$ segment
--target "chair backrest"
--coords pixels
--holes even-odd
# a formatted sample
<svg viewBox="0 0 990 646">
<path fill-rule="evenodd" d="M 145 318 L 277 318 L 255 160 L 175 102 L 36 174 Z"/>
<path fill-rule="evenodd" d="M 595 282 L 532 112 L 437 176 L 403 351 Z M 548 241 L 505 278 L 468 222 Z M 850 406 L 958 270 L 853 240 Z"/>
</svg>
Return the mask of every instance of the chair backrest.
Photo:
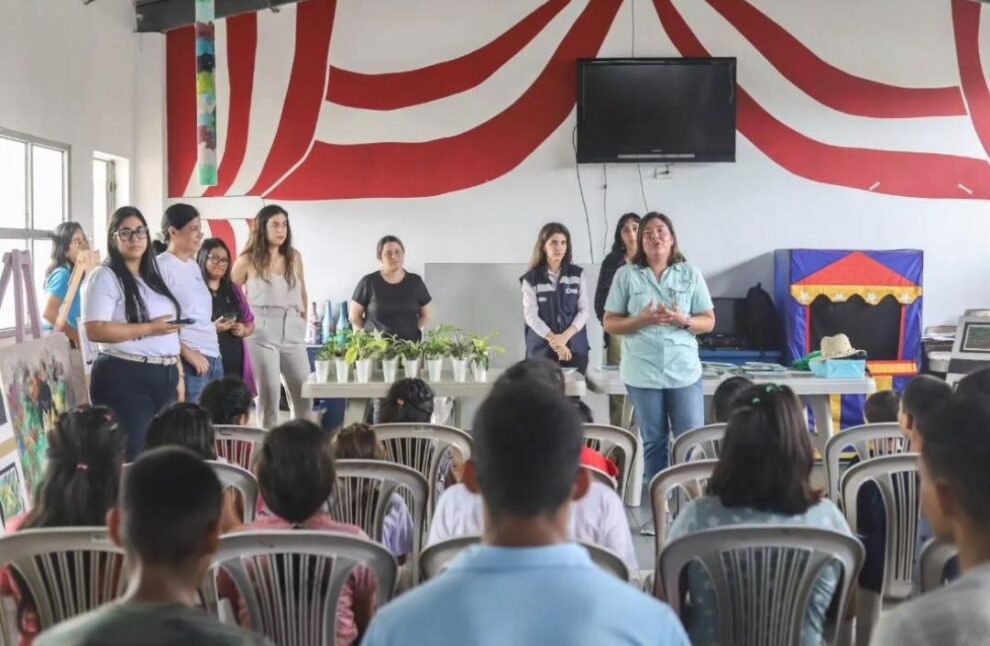
<svg viewBox="0 0 990 646">
<path fill-rule="evenodd" d="M 335 464 L 337 483 L 335 493 L 330 502 L 329 513 L 335 520 L 358 526 L 374 540 L 382 543 L 385 521 L 394 504 L 407 505 L 413 521 L 413 551 L 410 555 L 415 577 L 423 531 L 429 488 L 425 478 L 412 468 L 389 462 L 373 460 L 337 460 Z M 408 492 L 409 496 L 402 496 L 403 489 Z"/>
<path fill-rule="evenodd" d="M 869 459 L 853 466 L 843 475 L 840 485 L 845 516 L 853 532 L 858 532 L 857 497 L 862 486 L 868 482 L 874 482 L 880 493 L 885 510 L 886 524 L 885 556 L 882 594 L 884 598 L 896 600 L 906 599 L 912 591 L 920 506 L 918 472 L 918 454 L 890 455 Z"/>
<path fill-rule="evenodd" d="M 628 567 L 621 557 L 614 552 L 606 548 L 586 542 L 579 543 L 586 548 L 593 562 L 604 570 L 616 576 L 626 582 L 630 582 L 630 572 Z"/>
<path fill-rule="evenodd" d="M 216 450 L 218 459 L 223 459 L 230 463 L 250 470 L 257 450 L 263 442 L 267 433 L 264 429 L 256 427 L 232 425 L 214 425 Z"/>
<path fill-rule="evenodd" d="M 702 459 L 715 460 L 719 459 L 721 442 L 725 432 L 726 423 L 716 423 L 689 430 L 674 439 L 671 448 L 672 464 L 680 464 L 686 462 L 694 449 L 694 457 Z"/>
<path fill-rule="evenodd" d="M 236 490 L 242 497 L 244 510 L 244 522 L 248 523 L 254 520 L 259 492 L 259 485 L 254 475 L 249 471 L 236 465 L 215 461 L 206 461 L 214 471 L 224 488 L 230 487 Z"/>
<path fill-rule="evenodd" d="M 954 558 L 958 556 L 958 548 L 953 544 L 940 541 L 936 539 L 930 539 L 923 548 L 920 557 L 920 584 L 922 593 L 927 593 L 945 584 L 949 580 L 945 573 L 948 563 Z"/>
<path fill-rule="evenodd" d="M 424 582 L 445 571 L 460 553 L 470 546 L 480 543 L 480 535 L 470 535 L 453 538 L 431 544 L 424 548 L 420 554 L 419 561 L 420 580 Z"/>
<path fill-rule="evenodd" d="M 840 496 L 840 457 L 843 449 L 850 446 L 856 451 L 860 462 L 877 457 L 901 454 L 909 452 L 909 444 L 900 429 L 897 423 L 878 423 L 851 427 L 834 434 L 826 443 L 824 460 L 828 481 L 828 494 L 831 501 L 838 503 Z"/>
<path fill-rule="evenodd" d="M 669 504 L 671 496 L 677 494 L 683 495 L 692 500 L 701 496 L 706 482 L 711 476 L 718 460 L 700 460 L 671 466 L 656 475 L 650 485 L 650 497 L 654 520 L 655 535 L 655 550 L 658 557 L 669 530 L 668 523 L 673 520 L 679 510 Z"/>
<path fill-rule="evenodd" d="M 440 492 L 438 482 L 445 476 L 440 466 L 449 464 L 449 449 L 457 448 L 465 460 L 471 457 L 473 445 L 472 437 L 464 431 L 450 426 L 426 423 L 391 423 L 374 425 L 375 436 L 384 447 L 384 460 L 409 467 L 417 471 L 425 477 L 430 488 L 426 521 L 427 525 Z"/>
<path fill-rule="evenodd" d="M 223 536 L 203 586 L 203 596 L 208 608 L 215 613 L 217 608 L 216 577 L 221 570 L 233 581 L 248 613 L 252 628 L 281 646 L 305 646 L 334 643 L 338 602 L 348 576 L 360 565 L 369 568 L 377 579 L 377 601 L 380 606 L 390 600 L 395 591 L 397 564 L 393 556 L 378 543 L 351 535 L 308 530 L 238 532 Z"/>
<path fill-rule="evenodd" d="M 462 551 L 471 546 L 480 543 L 481 537 L 476 535 L 458 537 L 438 542 L 424 548 L 420 555 L 419 571 L 424 582 L 444 572 Z M 603 547 L 584 542 L 578 543 L 586 548 L 593 562 L 604 570 L 627 582 L 630 581 L 630 572 L 627 565 L 617 554 Z"/>
<path fill-rule="evenodd" d="M 614 491 L 618 491 L 618 482 L 611 476 L 600 469 L 593 467 L 581 465 L 591 473 L 593 480 L 605 485 Z"/>
<path fill-rule="evenodd" d="M 708 576 L 714 591 L 719 643 L 743 646 L 788 646 L 802 643 L 802 632 L 814 585 L 824 568 L 835 561 L 841 565 L 841 577 L 832 602 L 837 617 L 843 617 L 864 556 L 862 545 L 850 536 L 823 529 L 790 526 L 740 525 L 692 533 L 670 542 L 661 553 L 657 566 L 667 602 L 680 615 L 686 589 L 682 584 L 685 567 L 693 563 L 701 567 Z M 833 644 L 837 636 L 834 629 L 827 628 L 826 643 Z"/>
<path fill-rule="evenodd" d="M 636 455 L 637 447 L 637 440 L 635 435 L 628 430 L 611 425 L 587 423 L 583 425 L 585 442 L 589 445 L 594 443 L 594 448 L 605 455 L 616 450 L 622 458 L 618 460 L 620 469 L 618 480 L 620 498 L 625 500 L 632 471 L 632 465 Z"/>
<path fill-rule="evenodd" d="M 0 565 L 10 565 L 17 571 L 35 605 L 42 630 L 95 608 L 121 596 L 127 584 L 123 549 L 113 544 L 105 527 L 25 529 L 0 538 Z"/>
</svg>

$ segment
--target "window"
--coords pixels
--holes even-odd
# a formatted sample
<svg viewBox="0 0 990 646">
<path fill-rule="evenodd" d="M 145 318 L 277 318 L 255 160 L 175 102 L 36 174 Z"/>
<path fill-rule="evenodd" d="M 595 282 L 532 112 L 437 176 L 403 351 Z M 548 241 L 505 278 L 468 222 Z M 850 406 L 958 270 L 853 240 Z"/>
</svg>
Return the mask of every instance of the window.
<svg viewBox="0 0 990 646">
<path fill-rule="evenodd" d="M 0 202 L 4 207 L 0 214 L 0 254 L 16 249 L 28 249 L 32 255 L 35 293 L 39 299 L 39 313 L 43 305 L 41 295 L 43 291 L 44 273 L 49 261 L 51 242 L 48 236 L 58 224 L 66 220 L 68 211 L 68 190 L 69 146 L 5 130 L 0 127 Z M 0 331 L 9 332 L 15 324 L 13 286 L 9 285 L 0 307 Z"/>
<path fill-rule="evenodd" d="M 107 254 L 105 235 L 110 216 L 116 207 L 115 164 L 114 160 L 97 157 L 93 158 L 93 236 L 94 248 L 99 249 L 103 258 Z"/>
</svg>

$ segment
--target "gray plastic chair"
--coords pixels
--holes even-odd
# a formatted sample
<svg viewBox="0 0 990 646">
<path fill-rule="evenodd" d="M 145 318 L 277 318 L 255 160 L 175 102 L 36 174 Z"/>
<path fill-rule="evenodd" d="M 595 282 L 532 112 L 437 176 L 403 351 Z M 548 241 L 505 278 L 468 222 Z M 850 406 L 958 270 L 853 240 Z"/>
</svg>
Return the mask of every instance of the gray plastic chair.
<svg viewBox="0 0 990 646">
<path fill-rule="evenodd" d="M 377 601 L 380 606 L 392 599 L 396 586 L 397 564 L 393 556 L 378 543 L 351 535 L 309 530 L 241 531 L 223 536 L 202 588 L 204 601 L 211 612 L 217 613 L 216 579 L 221 570 L 232 580 L 247 611 L 252 628 L 280 646 L 334 645 L 336 625 L 336 609 L 346 580 L 357 566 L 367 566 L 378 580 Z"/>
<path fill-rule="evenodd" d="M 672 464 L 680 464 L 686 462 L 693 449 L 700 453 L 700 459 L 718 460 L 720 452 L 720 444 L 725 432 L 726 424 L 722 423 L 716 423 L 689 430 L 674 439 L 671 448 Z"/>
<path fill-rule="evenodd" d="M 861 487 L 871 480 L 878 487 L 885 507 L 886 529 L 884 573 L 880 595 L 868 594 L 863 589 L 857 598 L 857 643 L 866 643 L 883 605 L 902 601 L 911 595 L 914 585 L 913 578 L 920 507 L 918 473 L 918 454 L 909 453 L 898 455 L 889 455 L 870 459 L 850 467 L 841 478 L 840 487 L 845 515 L 853 532 L 859 532 L 856 500 Z"/>
<path fill-rule="evenodd" d="M 930 539 L 923 548 L 920 557 L 920 585 L 922 593 L 927 593 L 944 585 L 949 581 L 945 575 L 945 570 L 949 562 L 958 555 L 958 548 L 953 544 L 940 541 L 936 539 Z"/>
<path fill-rule="evenodd" d="M 593 480 L 598 482 L 608 487 L 614 491 L 617 491 L 618 487 L 617 481 L 607 473 L 598 468 L 582 465 L 582 467 L 591 473 Z"/>
<path fill-rule="evenodd" d="M 441 491 L 438 484 L 444 476 L 441 466 L 447 464 L 449 460 L 448 451 L 453 448 L 458 449 L 465 460 L 469 459 L 473 451 L 473 442 L 471 436 L 464 431 L 450 426 L 425 423 L 391 423 L 374 425 L 373 429 L 384 450 L 384 460 L 394 462 L 414 469 L 426 478 L 430 491 L 424 524 L 428 526 L 437 500 Z"/>
<path fill-rule="evenodd" d="M 657 579 L 661 579 L 666 601 L 680 616 L 687 587 L 682 585 L 686 566 L 693 564 L 706 572 L 714 590 L 720 643 L 741 646 L 789 646 L 802 643 L 802 631 L 814 584 L 825 567 L 834 562 L 840 563 L 841 575 L 832 603 L 835 618 L 843 617 L 863 559 L 864 547 L 852 536 L 817 528 L 763 525 L 740 525 L 696 532 L 671 541 L 663 550 L 658 561 Z M 826 626 L 825 643 L 834 644 L 838 636 L 837 621 Z"/>
<path fill-rule="evenodd" d="M 622 457 L 619 464 L 620 470 L 618 481 L 620 498 L 625 500 L 630 481 L 632 466 L 637 450 L 637 437 L 627 429 L 604 424 L 593 424 L 587 423 L 583 425 L 586 444 L 594 444 L 594 448 L 604 454 L 614 450 L 620 451 Z"/>
<path fill-rule="evenodd" d="M 213 470 L 224 488 L 230 487 L 236 490 L 242 497 L 244 510 L 244 524 L 254 521 L 259 491 L 259 486 L 255 477 L 250 471 L 236 465 L 215 461 L 205 461 Z"/>
<path fill-rule="evenodd" d="M 896 423 L 878 423 L 851 427 L 834 434 L 826 443 L 824 460 L 828 483 L 828 497 L 838 504 L 840 497 L 840 457 L 843 449 L 850 446 L 856 451 L 860 462 L 877 457 L 907 453 L 909 449 L 909 443 Z"/>
<path fill-rule="evenodd" d="M 42 630 L 95 608 L 121 596 L 126 588 L 127 580 L 123 549 L 113 544 L 105 527 L 73 527 L 64 528 L 27 529 L 0 537 L 0 566 L 8 565 L 17 570 L 27 588 L 24 592 L 33 599 Z M 5 635 L 6 643 L 15 644 L 10 635 Z"/>
<path fill-rule="evenodd" d="M 668 522 L 675 518 L 677 509 L 671 507 L 670 502 L 671 495 L 684 495 L 689 501 L 701 496 L 705 483 L 710 477 L 718 460 L 698 460 L 668 467 L 656 475 L 650 483 L 650 495 L 655 531 L 655 552 L 658 558 L 669 531 Z"/>
<path fill-rule="evenodd" d="M 337 486 L 329 506 L 329 513 L 335 520 L 358 526 L 375 541 L 382 542 L 384 521 L 388 514 L 394 496 L 400 496 L 409 508 L 414 524 L 413 550 L 409 557 L 412 564 L 414 580 L 421 546 L 429 487 L 424 477 L 412 468 L 393 463 L 374 460 L 339 460 L 335 462 Z M 402 492 L 409 492 L 405 497 Z"/>
<path fill-rule="evenodd" d="M 481 537 L 475 535 L 454 538 L 438 542 L 426 547 L 420 555 L 420 570 L 423 582 L 444 572 L 463 550 L 473 545 L 480 544 Z M 584 542 L 578 542 L 586 548 L 593 562 L 604 570 L 616 576 L 626 582 L 630 582 L 630 572 L 627 565 L 617 554 L 605 548 Z"/>
<path fill-rule="evenodd" d="M 222 458 L 228 462 L 249 470 L 252 468 L 254 457 L 267 435 L 267 431 L 257 427 L 232 425 L 214 425 L 216 438 L 215 443 L 218 458 Z"/>
</svg>

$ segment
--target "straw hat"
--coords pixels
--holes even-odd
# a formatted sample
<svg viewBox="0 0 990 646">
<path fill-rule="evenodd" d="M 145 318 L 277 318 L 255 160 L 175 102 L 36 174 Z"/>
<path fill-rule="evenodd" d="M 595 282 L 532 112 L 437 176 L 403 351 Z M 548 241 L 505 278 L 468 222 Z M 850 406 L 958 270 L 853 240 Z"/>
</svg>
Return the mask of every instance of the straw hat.
<svg viewBox="0 0 990 646">
<path fill-rule="evenodd" d="M 847 335 L 843 334 L 839 334 L 834 336 L 822 338 L 820 347 L 822 360 L 847 358 L 861 353 L 862 351 L 854 349 Z"/>
</svg>

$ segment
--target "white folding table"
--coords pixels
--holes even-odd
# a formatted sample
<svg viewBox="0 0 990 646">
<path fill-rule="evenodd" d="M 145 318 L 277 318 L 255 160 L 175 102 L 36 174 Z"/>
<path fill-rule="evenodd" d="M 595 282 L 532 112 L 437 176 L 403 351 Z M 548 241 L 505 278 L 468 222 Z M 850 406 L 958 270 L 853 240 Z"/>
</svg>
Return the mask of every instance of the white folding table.
<svg viewBox="0 0 990 646">
<path fill-rule="evenodd" d="M 303 386 L 302 395 L 307 398 L 338 398 L 347 400 L 344 422 L 346 424 L 363 421 L 367 404 L 371 400 L 385 397 L 392 384 L 383 381 L 381 373 L 377 372 L 369 383 L 358 383 L 352 380 L 347 383 L 338 383 L 334 380 L 327 382 L 318 381 L 316 374 L 312 373 L 309 379 Z M 453 407 L 451 425 L 463 429 L 464 427 L 461 417 L 461 400 L 465 398 L 484 398 L 492 388 L 495 382 L 502 373 L 502 369 L 488 369 L 487 381 L 477 382 L 470 373 L 466 382 L 455 382 L 452 377 L 452 372 L 446 370 L 439 381 L 427 381 L 437 397 L 447 397 L 453 399 Z M 587 391 L 585 378 L 575 371 L 565 375 L 565 391 L 568 396 L 583 397 Z"/>
</svg>

